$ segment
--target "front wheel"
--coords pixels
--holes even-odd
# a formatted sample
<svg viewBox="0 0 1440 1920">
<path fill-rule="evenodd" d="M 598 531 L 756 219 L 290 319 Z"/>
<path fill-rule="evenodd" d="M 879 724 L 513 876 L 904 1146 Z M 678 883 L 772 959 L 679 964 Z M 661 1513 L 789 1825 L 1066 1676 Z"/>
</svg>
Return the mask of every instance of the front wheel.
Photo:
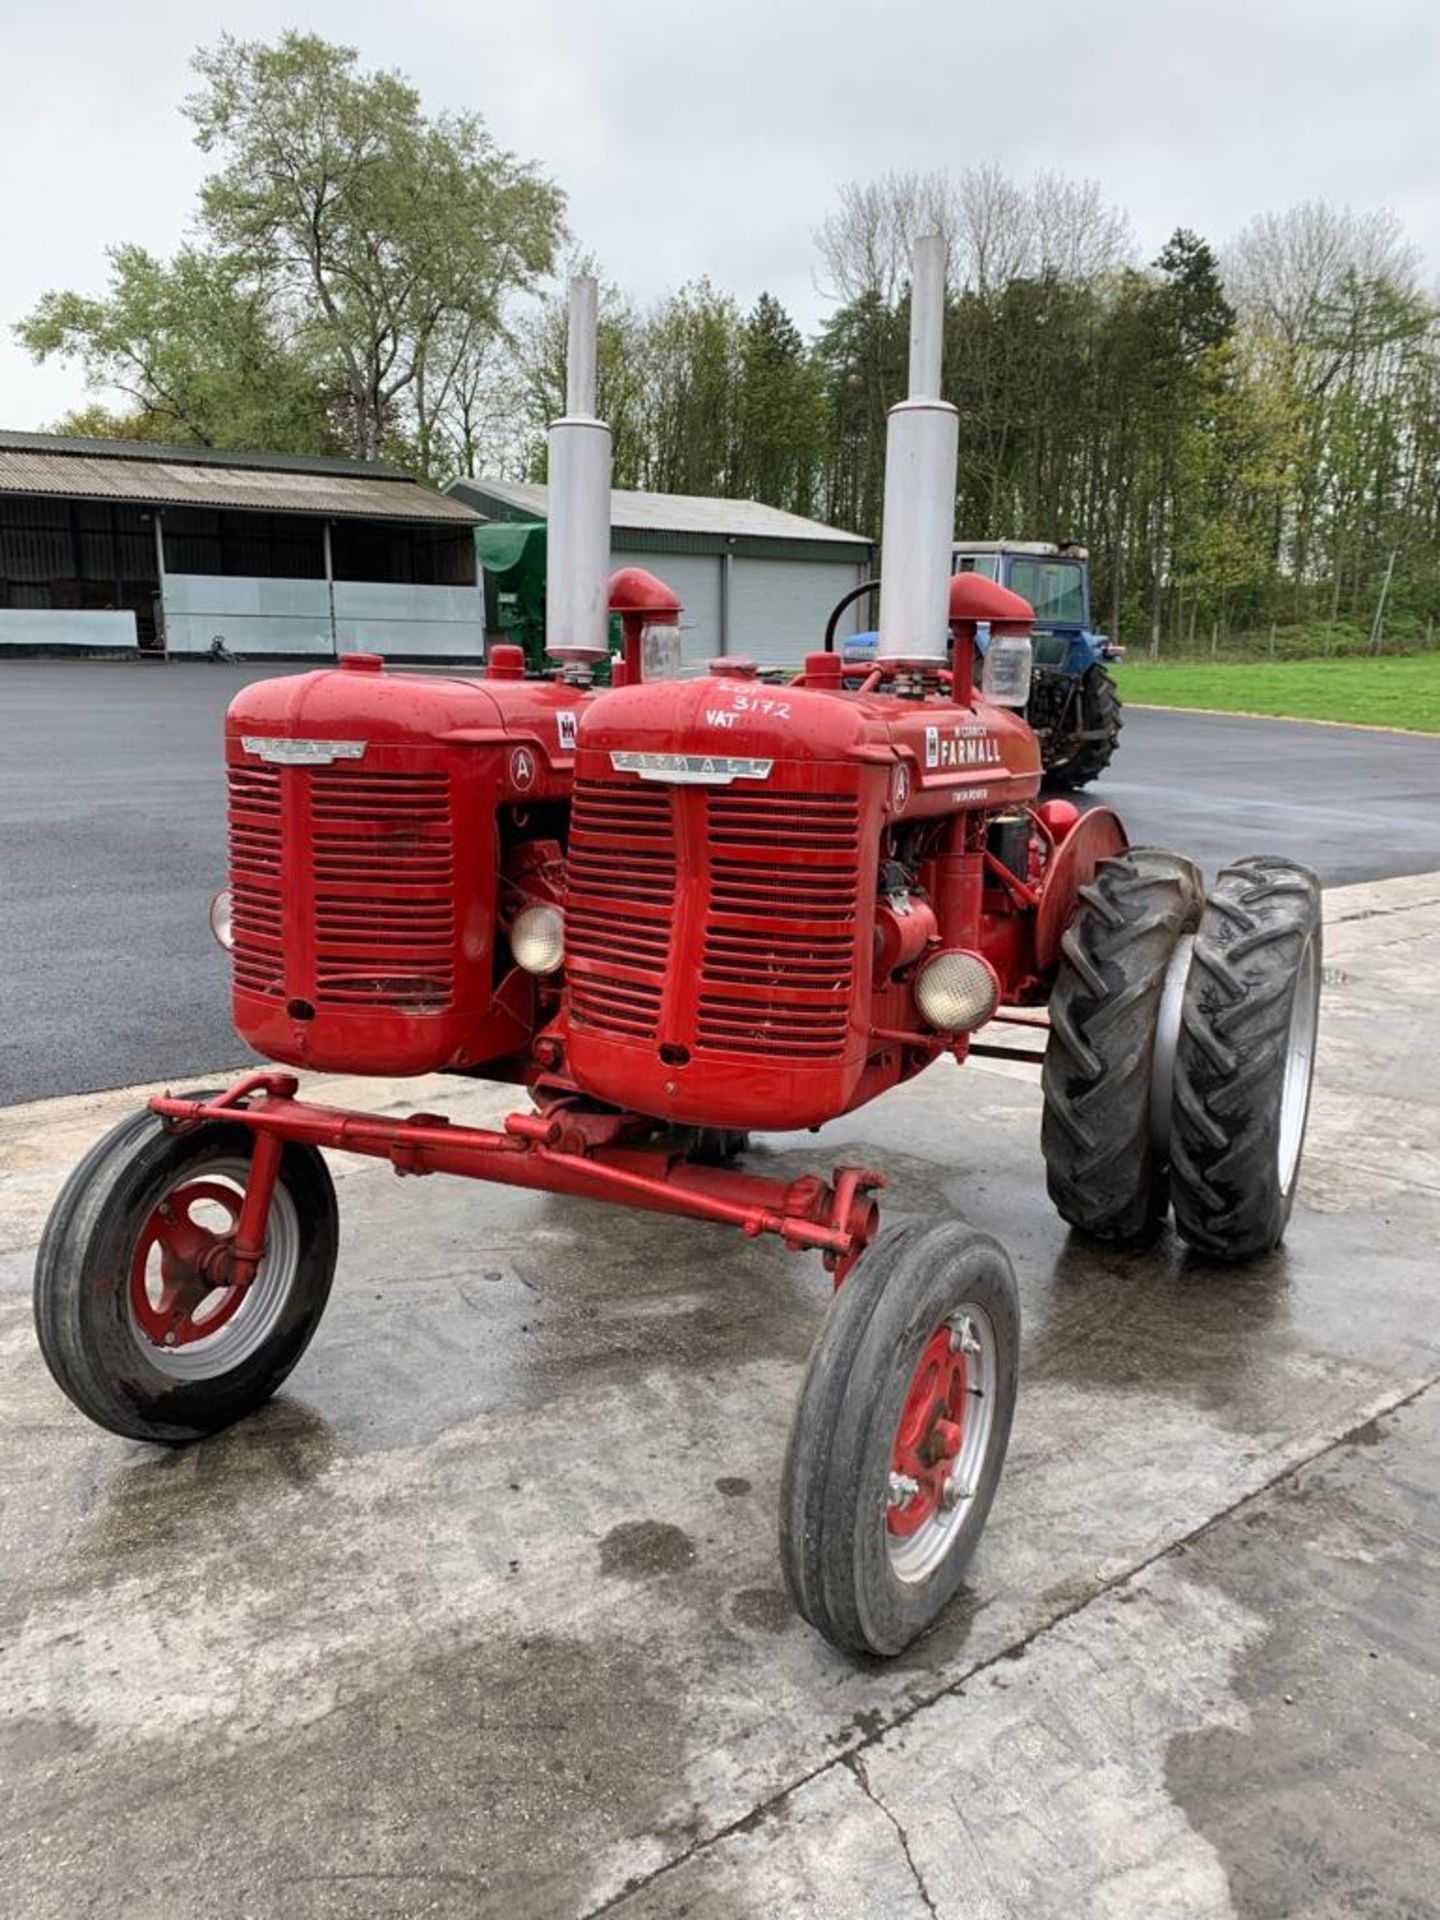
<svg viewBox="0 0 1440 1920">
<path fill-rule="evenodd" d="M 126 1437 L 172 1443 L 191 1441 L 236 1421 L 269 1399 L 293 1368 L 315 1331 L 330 1292 L 339 1227 L 332 1181 L 320 1153 L 306 1145 L 286 1144 L 274 1190 L 263 1257 L 252 1280 L 242 1286 L 215 1284 L 212 1261 L 238 1225 L 254 1140 L 243 1123 L 211 1123 L 175 1131 L 147 1110 L 121 1122 L 77 1167 L 53 1207 L 37 1257 L 34 1287 L 35 1320 L 42 1352 L 53 1377 L 76 1406 L 98 1424 Z"/>
<path fill-rule="evenodd" d="M 1011 1263 L 997 1241 L 957 1221 L 894 1228 L 882 1235 L 832 1301 L 805 1375 L 788 1442 L 781 1492 L 781 1557 L 787 1584 L 799 1612 L 834 1645 L 847 1652 L 895 1655 L 927 1628 L 955 1595 L 989 1514 L 1004 1461 L 1015 1403 L 1019 1336 L 1018 1295 Z"/>
</svg>

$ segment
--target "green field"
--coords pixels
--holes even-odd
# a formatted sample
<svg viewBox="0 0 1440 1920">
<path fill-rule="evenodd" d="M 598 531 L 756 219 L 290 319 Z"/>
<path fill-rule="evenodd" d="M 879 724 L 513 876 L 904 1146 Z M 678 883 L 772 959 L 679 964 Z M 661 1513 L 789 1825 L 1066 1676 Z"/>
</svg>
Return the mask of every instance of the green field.
<svg viewBox="0 0 1440 1920">
<path fill-rule="evenodd" d="M 1124 699 L 1136 705 L 1207 708 L 1251 714 L 1324 720 L 1440 733 L 1440 655 L 1439 651 L 1409 656 L 1231 664 L 1129 662 L 1114 670 Z"/>
</svg>

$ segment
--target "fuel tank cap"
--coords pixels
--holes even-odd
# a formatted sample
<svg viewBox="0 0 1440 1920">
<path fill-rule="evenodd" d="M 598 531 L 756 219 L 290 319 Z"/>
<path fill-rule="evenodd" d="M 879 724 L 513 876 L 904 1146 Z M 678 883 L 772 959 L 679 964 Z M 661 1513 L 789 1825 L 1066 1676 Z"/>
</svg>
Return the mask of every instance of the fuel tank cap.
<svg viewBox="0 0 1440 1920">
<path fill-rule="evenodd" d="M 758 674 L 758 663 L 752 659 L 742 656 L 727 656 L 709 660 L 708 671 L 711 676 L 753 679 Z"/>
<path fill-rule="evenodd" d="M 344 671 L 364 673 L 378 673 L 383 671 L 385 664 L 384 657 L 378 654 L 366 652 L 355 652 L 342 655 L 338 662 L 339 668 Z"/>
</svg>

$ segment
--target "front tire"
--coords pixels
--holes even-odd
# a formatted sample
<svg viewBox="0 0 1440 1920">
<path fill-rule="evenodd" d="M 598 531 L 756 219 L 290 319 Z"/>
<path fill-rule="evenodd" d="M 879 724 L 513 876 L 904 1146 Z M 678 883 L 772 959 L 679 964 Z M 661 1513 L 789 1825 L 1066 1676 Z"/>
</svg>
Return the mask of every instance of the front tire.
<svg viewBox="0 0 1440 1920">
<path fill-rule="evenodd" d="M 958 1222 L 892 1228 L 878 1240 L 834 1298 L 811 1356 L 792 1423 L 781 1491 L 781 1558 L 787 1584 L 799 1612 L 841 1651 L 887 1656 L 897 1654 L 929 1626 L 955 1595 L 980 1537 L 998 1486 L 1015 1405 L 1019 1338 L 1018 1295 L 1010 1262 L 997 1241 Z"/>
<path fill-rule="evenodd" d="M 1222 870 L 1209 897 L 1195 942 L 1183 1001 L 1175 1064 L 1171 1141 L 1171 1187 L 1177 1229 L 1192 1247 L 1216 1259 L 1239 1262 L 1274 1250 L 1282 1241 L 1295 1198 L 1313 1074 L 1321 981 L 1322 923 L 1318 880 L 1309 870 L 1279 857 L 1255 856 Z"/>
<path fill-rule="evenodd" d="M 1167 1149 L 1169 1086 L 1156 1081 L 1170 1058 L 1162 1015 L 1168 1001 L 1177 1008 L 1189 938 L 1199 925 L 1204 895 L 1200 874 L 1191 861 L 1162 849 L 1134 848 L 1102 863 L 1093 882 L 1080 890 L 1080 903 L 1062 942 L 1061 959 L 1049 1004 L 1050 1030 L 1043 1066 L 1042 1149 L 1051 1199 L 1067 1223 L 1102 1240 L 1142 1242 L 1160 1229 L 1169 1205 Z"/>
<path fill-rule="evenodd" d="M 147 1110 L 121 1121 L 77 1166 L 53 1207 L 36 1260 L 34 1315 L 42 1353 L 56 1382 L 78 1408 L 99 1425 L 126 1437 L 169 1443 L 189 1442 L 228 1425 L 267 1401 L 293 1368 L 315 1331 L 329 1295 L 339 1241 L 334 1186 L 318 1150 L 291 1143 L 284 1148 L 267 1227 L 265 1256 L 247 1288 L 205 1285 L 196 1257 L 222 1241 L 238 1220 L 253 1147 L 253 1133 L 241 1123 L 211 1123 L 175 1130 Z"/>
</svg>

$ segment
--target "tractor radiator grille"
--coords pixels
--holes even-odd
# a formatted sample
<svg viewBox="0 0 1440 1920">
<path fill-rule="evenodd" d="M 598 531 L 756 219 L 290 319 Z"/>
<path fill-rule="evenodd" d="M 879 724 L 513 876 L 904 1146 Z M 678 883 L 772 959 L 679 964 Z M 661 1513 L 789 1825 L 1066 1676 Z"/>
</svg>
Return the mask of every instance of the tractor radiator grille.
<svg viewBox="0 0 1440 1920">
<path fill-rule="evenodd" d="M 267 767 L 230 767 L 228 774 L 228 818 L 234 942 L 231 961 L 236 986 L 258 994 L 281 997 L 284 990 L 283 912 L 280 892 L 281 854 L 280 770 Z"/>
<path fill-rule="evenodd" d="M 628 1039 L 682 1043 L 711 1052 L 811 1060 L 835 1057 L 847 1044 L 856 967 L 860 817 L 856 796 L 684 789 L 581 781 L 575 789 L 568 865 L 567 966 L 572 1012 L 580 1025 Z M 709 878 L 685 893 L 685 924 L 699 936 L 699 977 L 667 986 L 678 901 L 677 831 L 683 824 L 709 857 L 693 871 Z"/>
<path fill-rule="evenodd" d="M 234 974 L 238 988 L 271 996 L 303 991 L 320 1008 L 441 1012 L 453 1003 L 455 988 L 455 915 L 454 834 L 448 774 L 331 768 L 295 769 L 232 767 L 229 772 L 230 858 L 235 927 Z M 282 776 L 300 783 L 308 804 L 310 925 L 286 927 L 282 886 Z M 313 950 L 313 981 L 295 978 L 295 956 L 307 944 Z"/>
<path fill-rule="evenodd" d="M 676 858 L 670 794 L 667 790 L 601 782 L 580 782 L 575 789 L 571 820 L 567 877 L 566 931 L 567 965 L 573 1014 L 586 1025 L 627 1038 L 652 1039 L 657 1035 L 676 893 Z"/>
<path fill-rule="evenodd" d="M 455 912 L 454 839 L 448 774 L 441 772 L 409 773 L 330 767 L 309 772 L 315 945 L 315 1001 L 320 1008 L 346 1009 L 378 1007 L 436 1013 L 453 1004 L 455 985 Z"/>
<path fill-rule="evenodd" d="M 854 987 L 860 836 L 859 804 L 855 796 L 733 790 L 705 796 L 710 873 L 695 1034 L 698 1049 L 770 1057 L 822 1059 L 844 1052 Z"/>
</svg>

